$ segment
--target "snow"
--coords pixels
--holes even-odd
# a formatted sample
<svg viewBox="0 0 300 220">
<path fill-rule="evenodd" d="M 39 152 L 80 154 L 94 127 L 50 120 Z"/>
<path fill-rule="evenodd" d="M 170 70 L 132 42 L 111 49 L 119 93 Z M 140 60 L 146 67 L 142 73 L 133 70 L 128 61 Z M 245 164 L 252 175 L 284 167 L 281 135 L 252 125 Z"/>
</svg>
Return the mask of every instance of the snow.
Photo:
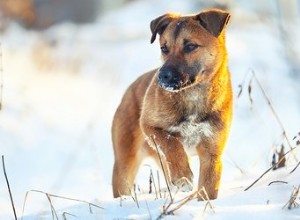
<svg viewBox="0 0 300 220">
<path fill-rule="evenodd" d="M 27 191 L 36 190 L 95 203 L 105 209 L 93 207 L 90 213 L 88 204 L 59 198 L 51 198 L 59 219 L 76 219 L 156 219 L 161 213 L 163 205 L 168 202 L 165 192 L 158 200 L 154 194 L 148 195 L 150 167 L 157 183 L 156 172 L 157 168 L 149 159 L 141 168 L 136 180 L 140 189 L 137 193 L 139 208 L 132 198 L 112 199 L 111 176 L 113 161 L 113 154 L 110 137 L 110 127 L 114 112 L 126 88 L 140 74 L 160 65 L 160 54 L 157 42 L 150 44 L 149 22 L 154 18 L 166 12 L 195 13 L 200 6 L 193 1 L 160 1 L 137 1 L 115 11 L 110 12 L 93 23 L 80 26 L 68 23 L 58 25 L 42 32 L 27 31 L 12 23 L 6 31 L 0 35 L 3 69 L 3 108 L 0 113 L 0 154 L 5 156 L 5 164 L 15 203 L 17 214 L 21 218 L 24 199 Z M 300 219 L 300 208 L 290 210 L 282 208 L 288 201 L 294 187 L 298 187 L 300 183 L 300 168 L 290 174 L 296 163 L 292 156 L 288 156 L 287 167 L 280 170 L 270 172 L 248 191 L 243 190 L 269 168 L 274 150 L 278 151 L 283 140 L 280 127 L 274 117 L 256 82 L 252 79 L 252 94 L 253 102 L 251 106 L 247 93 L 247 89 L 251 76 L 249 72 L 254 71 L 263 86 L 282 122 L 290 139 L 299 132 L 300 111 L 299 98 L 299 78 L 290 75 L 290 64 L 286 58 L 275 17 L 263 19 L 245 4 L 234 4 L 232 11 L 232 20 L 227 31 L 227 43 L 229 58 L 229 64 L 235 96 L 239 90 L 238 86 L 246 76 L 244 90 L 240 98 L 235 98 L 234 117 L 230 139 L 223 157 L 224 165 L 219 199 L 212 201 L 213 211 L 208 206 L 204 212 L 205 202 L 190 201 L 172 215 L 164 216 L 165 219 Z M 51 209 L 45 194 L 30 191 L 26 200 L 23 220 L 52 219 Z M 0 174 L 0 219 L 14 219 L 4 176 Z M 191 163 L 194 176 L 197 177 L 199 161 L 192 157 Z M 175 203 L 191 193 L 176 193 Z M 299 38 L 300 32 L 294 28 L 295 39 Z M 280 180 L 288 183 L 274 183 L 268 186 L 270 182 Z M 162 174 L 160 174 L 161 184 L 166 191 Z M 299 159 L 299 149 L 294 152 Z M 291 141 L 294 147 L 296 141 Z M 194 185 L 198 184 L 195 178 Z"/>
</svg>

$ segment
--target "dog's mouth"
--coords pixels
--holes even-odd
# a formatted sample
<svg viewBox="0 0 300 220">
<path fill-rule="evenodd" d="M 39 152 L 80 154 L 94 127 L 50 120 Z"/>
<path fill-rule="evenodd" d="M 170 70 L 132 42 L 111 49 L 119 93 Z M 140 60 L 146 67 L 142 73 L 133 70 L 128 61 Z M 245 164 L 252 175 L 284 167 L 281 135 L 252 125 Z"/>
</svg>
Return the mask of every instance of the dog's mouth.
<svg viewBox="0 0 300 220">
<path fill-rule="evenodd" d="M 157 77 L 158 77 L 158 83 L 160 87 L 168 91 L 174 92 L 191 87 L 199 82 L 199 77 L 202 78 L 203 73 L 204 69 L 203 69 L 201 64 L 197 62 L 189 66 L 185 64 L 180 65 L 179 67 L 173 64 L 174 65 L 167 64 L 163 65 L 159 70 Z"/>
<path fill-rule="evenodd" d="M 196 80 L 192 78 L 188 75 L 189 74 L 183 73 L 171 79 L 167 79 L 167 80 L 162 77 L 159 76 L 159 80 L 158 81 L 160 87 L 168 91 L 173 92 L 179 91 L 191 85 Z"/>
</svg>

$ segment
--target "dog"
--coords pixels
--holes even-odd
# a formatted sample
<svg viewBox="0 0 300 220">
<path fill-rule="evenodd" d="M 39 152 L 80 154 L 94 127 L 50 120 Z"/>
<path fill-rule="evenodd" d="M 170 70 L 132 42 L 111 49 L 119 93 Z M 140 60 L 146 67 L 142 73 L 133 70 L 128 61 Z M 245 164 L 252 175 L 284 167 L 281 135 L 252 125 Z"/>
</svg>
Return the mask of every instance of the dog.
<svg viewBox="0 0 300 220">
<path fill-rule="evenodd" d="M 153 20 L 150 25 L 152 34 L 151 43 L 159 36 L 163 65 L 159 68 L 151 71 L 141 76 L 127 89 L 119 106 L 116 111 L 112 125 L 112 138 L 115 160 L 113 170 L 112 184 L 114 197 L 130 194 L 139 167 L 144 158 L 151 156 L 165 172 L 169 183 L 187 190 L 193 189 L 185 182 L 192 182 L 193 174 L 189 166 L 188 155 L 198 155 L 200 162 L 200 168 L 198 184 L 198 189 L 205 188 L 209 199 L 217 199 L 222 169 L 221 157 L 229 133 L 232 117 L 232 91 L 230 75 L 227 64 L 227 54 L 225 44 L 225 30 L 231 15 L 224 11 L 216 9 L 209 9 L 198 14 L 183 16 L 171 13 L 165 14 Z"/>
</svg>

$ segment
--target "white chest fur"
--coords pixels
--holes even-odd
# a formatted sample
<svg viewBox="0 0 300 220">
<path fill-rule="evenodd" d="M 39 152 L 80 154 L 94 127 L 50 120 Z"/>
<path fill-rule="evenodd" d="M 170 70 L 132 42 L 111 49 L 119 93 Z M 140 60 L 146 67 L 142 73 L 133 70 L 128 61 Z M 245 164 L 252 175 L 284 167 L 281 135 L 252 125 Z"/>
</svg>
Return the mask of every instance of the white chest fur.
<svg viewBox="0 0 300 220">
<path fill-rule="evenodd" d="M 205 137 L 207 138 L 212 137 L 213 133 L 212 128 L 209 122 L 208 121 L 200 122 L 196 122 L 197 116 L 197 115 L 191 115 L 184 121 L 179 124 L 179 125 L 171 127 L 169 130 L 170 133 L 177 132 L 181 134 L 182 140 L 181 140 L 186 152 L 190 155 L 196 155 L 196 148 L 199 143 L 200 143 L 202 138 Z"/>
</svg>

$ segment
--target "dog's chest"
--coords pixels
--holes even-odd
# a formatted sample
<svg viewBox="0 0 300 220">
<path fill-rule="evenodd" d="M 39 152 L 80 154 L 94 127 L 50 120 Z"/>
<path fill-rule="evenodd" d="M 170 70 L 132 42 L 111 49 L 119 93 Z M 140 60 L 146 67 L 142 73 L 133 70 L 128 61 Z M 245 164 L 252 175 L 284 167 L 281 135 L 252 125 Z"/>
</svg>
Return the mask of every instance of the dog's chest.
<svg viewBox="0 0 300 220">
<path fill-rule="evenodd" d="M 169 128 L 169 132 L 172 133 L 179 133 L 181 138 L 181 141 L 186 151 L 189 155 L 197 155 L 196 148 L 203 138 L 207 138 L 212 137 L 213 133 L 212 128 L 209 121 L 200 121 L 197 115 L 195 114 L 196 115 L 191 115 L 187 117 L 187 118 L 177 125 Z"/>
</svg>

